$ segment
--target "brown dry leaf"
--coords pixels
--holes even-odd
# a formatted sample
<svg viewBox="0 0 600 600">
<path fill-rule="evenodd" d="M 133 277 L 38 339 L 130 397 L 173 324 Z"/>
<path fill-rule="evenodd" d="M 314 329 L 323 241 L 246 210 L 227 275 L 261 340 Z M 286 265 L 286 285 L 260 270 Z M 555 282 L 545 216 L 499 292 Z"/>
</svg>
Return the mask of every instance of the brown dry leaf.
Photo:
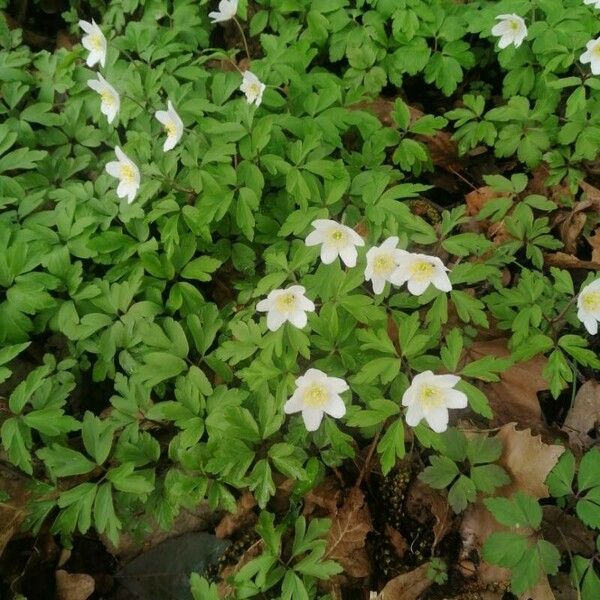
<svg viewBox="0 0 600 600">
<path fill-rule="evenodd" d="M 58 600 L 86 600 L 94 593 L 95 587 L 94 579 L 89 574 L 71 574 L 63 570 L 57 570 L 55 575 L 56 579 L 57 596 Z"/>
<path fill-rule="evenodd" d="M 364 494 L 359 488 L 355 487 L 350 490 L 346 500 L 333 519 L 328 536 L 328 542 L 326 557 L 334 560 L 341 564 L 348 575 L 359 578 L 368 576 L 370 572 L 370 561 L 365 549 L 365 540 L 368 533 L 373 530 L 370 514 L 364 499 Z"/>
<path fill-rule="evenodd" d="M 259 539 L 246 550 L 236 565 L 226 567 L 221 571 L 220 576 L 221 580 L 218 584 L 218 591 L 220 598 L 228 598 L 236 591 L 226 582 L 230 577 L 236 573 L 245 565 L 253 559 L 262 554 L 265 548 L 265 544 L 263 540 Z"/>
<path fill-rule="evenodd" d="M 596 424 L 600 424 L 600 382 L 593 380 L 589 380 L 582 385 L 578 391 L 573 404 L 567 415 L 562 427 L 562 429 L 569 437 L 572 444 L 579 447 L 588 448 L 592 446 L 596 441 L 588 435 L 589 431 L 595 428 Z"/>
<path fill-rule="evenodd" d="M 304 499 L 304 508 L 303 515 L 311 515 L 317 509 L 323 509 L 328 515 L 333 516 L 338 512 L 338 504 L 340 493 L 339 482 L 333 477 L 328 477 L 319 485 L 307 493 Z"/>
<path fill-rule="evenodd" d="M 593 262 L 600 263 L 600 227 L 595 230 L 593 235 L 587 238 L 587 240 L 590 245 L 592 249 L 592 255 L 591 257 Z"/>
<path fill-rule="evenodd" d="M 419 521 L 425 524 L 430 518 L 432 514 L 435 518 L 436 522 L 433 528 L 435 538 L 433 545 L 435 547 L 451 528 L 453 519 L 451 510 L 443 493 L 428 486 L 417 478 L 410 486 L 406 496 L 405 505 L 405 509 L 408 514 Z"/>
<path fill-rule="evenodd" d="M 385 528 L 385 533 L 391 544 L 394 549 L 396 556 L 400 559 L 402 559 L 409 547 L 405 539 L 395 528 L 390 525 L 386 523 Z"/>
<path fill-rule="evenodd" d="M 493 199 L 499 198 L 504 195 L 494 190 L 489 186 L 483 186 L 472 191 L 465 195 L 465 199 L 467 207 L 467 214 L 471 216 L 477 216 L 487 202 Z"/>
<path fill-rule="evenodd" d="M 527 190 L 527 194 L 536 194 L 544 196 L 554 201 L 558 204 L 563 204 L 564 198 L 572 198 L 573 196 L 569 189 L 569 184 L 566 182 L 555 184 L 549 187 L 544 183 L 548 177 L 549 173 L 547 166 L 542 163 L 531 172 L 531 177 L 528 183 Z"/>
<path fill-rule="evenodd" d="M 593 261 L 582 260 L 573 255 L 567 254 L 563 252 L 557 252 L 553 253 L 548 253 L 544 254 L 544 261 L 545 265 L 568 269 L 583 269 L 596 270 L 600 269 L 600 262 L 592 260 Z"/>
<path fill-rule="evenodd" d="M 567 514 L 562 510 L 556 506 L 543 506 L 543 518 L 541 532 L 545 540 L 549 541 L 563 552 L 569 552 L 572 554 L 580 554 L 586 556 L 594 555 L 595 545 L 595 536 L 577 517 Z"/>
<path fill-rule="evenodd" d="M 235 513 L 229 513 L 225 515 L 215 529 L 215 534 L 217 538 L 224 539 L 228 537 L 243 526 L 253 519 L 252 509 L 256 506 L 256 501 L 251 492 L 247 491 L 237 500 Z"/>
<path fill-rule="evenodd" d="M 600 190 L 584 181 L 579 183 L 581 189 L 585 195 L 585 200 L 588 201 L 595 211 L 600 211 Z"/>
<path fill-rule="evenodd" d="M 542 575 L 536 586 L 527 592 L 519 596 L 519 600 L 556 600 L 549 583 L 546 575 L 542 574 Z"/>
<path fill-rule="evenodd" d="M 502 441 L 503 451 L 498 463 L 506 469 L 512 481 L 499 492 L 503 495 L 507 495 L 513 491 L 519 490 L 536 498 L 545 498 L 549 496 L 549 491 L 544 482 L 549 473 L 565 450 L 564 446 L 547 444 L 542 441 L 540 436 L 533 436 L 529 429 L 518 431 L 515 423 L 509 423 L 501 428 L 496 437 Z"/>
<path fill-rule="evenodd" d="M 575 254 L 577 249 L 577 243 L 581 232 L 586 223 L 587 217 L 585 213 L 580 209 L 575 208 L 571 211 L 570 211 L 561 223 L 559 227 L 560 237 L 564 244 L 564 249 L 567 254 Z"/>
<path fill-rule="evenodd" d="M 6 493 L 9 497 L 6 502 L 0 502 L 0 557 L 6 546 L 20 527 L 27 513 L 26 507 L 29 494 L 25 485 L 25 480 L 10 471 L 5 471 L 0 472 L 0 491 Z"/>
<path fill-rule="evenodd" d="M 418 600 L 427 589 L 434 583 L 426 576 L 429 569 L 430 563 L 425 563 L 414 570 L 407 573 L 402 574 L 390 580 L 377 597 L 377 600 Z"/>
<path fill-rule="evenodd" d="M 547 359 L 542 355 L 538 355 L 529 360 L 518 363 L 507 369 L 500 377 L 500 382 L 483 384 L 483 388 L 489 400 L 494 416 L 493 425 L 501 425 L 511 421 L 515 421 L 524 426 L 540 427 L 542 422 L 542 413 L 536 392 L 548 389 L 548 384 L 542 375 Z M 510 354 L 505 337 L 492 340 L 475 342 L 465 353 L 474 360 L 487 356 L 492 356 L 500 358 L 509 358 Z"/>
</svg>

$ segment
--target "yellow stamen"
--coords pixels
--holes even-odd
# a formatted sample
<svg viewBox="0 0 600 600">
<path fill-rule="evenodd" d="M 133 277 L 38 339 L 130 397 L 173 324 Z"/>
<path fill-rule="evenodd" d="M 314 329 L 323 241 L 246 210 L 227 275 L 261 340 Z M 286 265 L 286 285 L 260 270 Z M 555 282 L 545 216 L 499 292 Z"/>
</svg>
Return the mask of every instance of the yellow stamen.
<svg viewBox="0 0 600 600">
<path fill-rule="evenodd" d="M 167 134 L 168 137 L 176 137 L 176 128 L 175 124 L 171 121 L 166 124 L 165 127 Z"/>
<path fill-rule="evenodd" d="M 596 291 L 591 291 L 586 293 L 582 295 L 582 305 L 585 310 L 590 311 L 595 311 L 600 310 L 600 290 Z"/>
<path fill-rule="evenodd" d="M 101 98 L 103 103 L 111 107 L 113 106 L 115 102 L 114 97 L 112 93 L 108 91 L 104 91 L 100 93 Z"/>
<path fill-rule="evenodd" d="M 260 85 L 254 82 L 249 84 L 248 89 L 249 94 L 257 97 L 259 95 L 260 91 Z"/>
<path fill-rule="evenodd" d="M 297 300 L 295 294 L 289 292 L 279 296 L 276 300 L 275 304 L 278 311 L 284 313 L 290 312 L 295 309 Z"/>
<path fill-rule="evenodd" d="M 127 164 L 122 164 L 120 170 L 120 179 L 127 183 L 133 183 L 135 180 L 135 172 L 131 165 Z"/>
<path fill-rule="evenodd" d="M 432 410 L 439 407 L 443 404 L 443 396 L 440 388 L 436 386 L 430 385 L 425 385 L 420 389 L 419 394 L 419 400 L 423 407 L 428 410 Z"/>
<path fill-rule="evenodd" d="M 91 34 L 89 40 L 90 38 L 90 43 L 94 50 L 102 50 L 103 45 L 101 37 L 97 34 Z"/>
<path fill-rule="evenodd" d="M 312 384 L 306 391 L 304 395 L 304 403 L 308 406 L 312 408 L 320 408 L 326 405 L 328 401 L 328 392 L 326 387 L 322 385 L 318 384 Z"/>
<path fill-rule="evenodd" d="M 426 261 L 418 261 L 411 266 L 411 274 L 414 279 L 421 281 L 430 279 L 434 271 L 434 265 Z"/>
<path fill-rule="evenodd" d="M 376 275 L 381 276 L 387 276 L 396 266 L 392 256 L 388 254 L 378 256 L 374 261 L 373 269 Z"/>
</svg>

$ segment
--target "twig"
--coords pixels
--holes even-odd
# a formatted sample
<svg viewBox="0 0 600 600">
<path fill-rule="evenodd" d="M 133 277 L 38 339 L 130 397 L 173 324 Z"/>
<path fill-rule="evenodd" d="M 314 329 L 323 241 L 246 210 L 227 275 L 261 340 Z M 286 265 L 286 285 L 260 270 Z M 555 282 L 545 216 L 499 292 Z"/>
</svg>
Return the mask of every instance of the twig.
<svg viewBox="0 0 600 600">
<path fill-rule="evenodd" d="M 376 433 L 370 446 L 369 450 L 362 468 L 358 478 L 355 484 L 355 487 L 359 488 L 370 465 L 371 460 L 379 439 L 381 432 L 381 430 Z"/>
</svg>

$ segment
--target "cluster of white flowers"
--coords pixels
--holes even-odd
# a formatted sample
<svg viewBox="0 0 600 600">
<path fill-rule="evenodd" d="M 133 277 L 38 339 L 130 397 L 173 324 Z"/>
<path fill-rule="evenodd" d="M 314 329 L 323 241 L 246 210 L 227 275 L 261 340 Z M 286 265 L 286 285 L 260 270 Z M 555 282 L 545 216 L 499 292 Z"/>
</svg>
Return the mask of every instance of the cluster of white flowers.
<svg viewBox="0 0 600 600">
<path fill-rule="evenodd" d="M 499 37 L 498 48 L 503 49 L 513 44 L 515 48 L 519 48 L 527 36 L 528 30 L 524 19 L 516 14 L 512 13 L 498 15 L 495 19 L 499 21 L 491 30 L 492 35 Z M 586 51 L 580 57 L 581 64 L 590 64 L 591 71 L 593 75 L 600 75 L 600 37 L 589 41 L 586 45 Z M 595 8 L 600 8 L 600 0 L 584 0 L 584 4 L 591 5 Z"/>
<path fill-rule="evenodd" d="M 118 146 L 115 150 L 117 161 L 109 162 L 106 166 L 106 171 L 118 180 L 117 194 L 119 198 L 127 198 L 128 203 L 133 202 L 139 189 L 141 180 L 139 168 Z M 106 38 L 94 20 L 90 22 L 80 20 L 79 27 L 86 33 L 82 38 L 82 45 L 89 52 L 86 63 L 90 68 L 99 63 L 101 67 L 105 66 L 108 46 Z M 119 113 L 121 102 L 119 92 L 98 72 L 97 78 L 88 80 L 87 85 L 99 94 L 101 99 L 100 110 L 110 125 L 115 120 Z M 163 151 L 168 152 L 176 146 L 183 136 L 184 124 L 170 100 L 167 100 L 167 110 L 157 110 L 154 117 L 165 127 L 166 139 L 163 145 Z M 260 81 L 256 75 L 249 71 L 243 71 L 240 88 L 249 104 L 260 105 L 266 85 Z M 221 0 L 218 11 L 209 13 L 213 23 L 228 21 L 235 18 L 238 6 L 238 0 Z"/>
<path fill-rule="evenodd" d="M 451 291 L 451 284 L 446 273 L 447 269 L 438 257 L 412 253 L 397 248 L 398 237 L 390 237 L 379 246 L 368 249 L 365 279 L 372 282 L 375 293 L 381 293 L 387 281 L 400 285 L 406 283 L 409 292 L 415 295 L 421 295 L 431 283 L 441 291 Z M 467 404 L 467 396 L 453 388 L 461 378 L 453 375 L 436 375 L 429 371 L 416 376 L 401 401 L 407 408 L 406 421 L 408 425 L 415 426 L 424 418 L 434 431 L 445 431 L 448 423 L 448 408 L 464 408 Z M 311 368 L 302 376 L 296 379 L 296 390 L 283 408 L 287 414 L 301 412 L 307 431 L 317 431 L 325 413 L 337 419 L 345 415 L 346 408 L 340 394 L 350 389 L 345 381 Z M 350 227 L 328 219 L 319 219 L 312 222 L 313 229 L 305 240 L 307 246 L 321 245 L 320 256 L 323 264 L 331 264 L 339 257 L 344 265 L 351 268 L 356 266 L 358 257 L 357 248 L 365 245 L 363 238 Z M 285 289 L 272 290 L 256 307 L 258 311 L 267 313 L 267 328 L 276 332 L 286 321 L 299 328 L 303 328 L 307 323 L 307 313 L 316 311 L 314 303 L 305 296 L 305 287 L 293 285 Z"/>
</svg>

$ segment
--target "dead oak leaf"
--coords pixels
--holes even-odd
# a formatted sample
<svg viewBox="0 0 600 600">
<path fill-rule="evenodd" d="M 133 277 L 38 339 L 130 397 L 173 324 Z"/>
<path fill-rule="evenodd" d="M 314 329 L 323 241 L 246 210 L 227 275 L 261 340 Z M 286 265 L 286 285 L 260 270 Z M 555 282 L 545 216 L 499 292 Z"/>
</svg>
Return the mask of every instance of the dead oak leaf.
<svg viewBox="0 0 600 600">
<path fill-rule="evenodd" d="M 553 266 L 566 269 L 581 269 L 596 270 L 600 269 L 600 262 L 593 260 L 589 261 L 580 259 L 573 255 L 562 252 L 557 252 L 553 253 L 548 253 L 544 254 L 544 264 L 548 266 Z"/>
<path fill-rule="evenodd" d="M 542 413 L 537 394 L 540 391 L 548 389 L 548 384 L 542 374 L 548 360 L 542 355 L 538 355 L 528 360 L 514 364 L 501 374 L 499 382 L 485 383 L 482 387 L 488 398 L 494 415 L 493 425 L 501 425 L 511 421 L 515 421 L 524 426 L 540 427 L 542 420 Z M 474 360 L 489 356 L 505 359 L 511 356 L 506 337 L 491 340 L 475 342 L 465 353 Z"/>
<path fill-rule="evenodd" d="M 512 482 L 498 492 L 503 495 L 508 495 L 514 491 L 519 490 L 536 498 L 545 498 L 549 496 L 548 488 L 544 483 L 549 473 L 565 450 L 563 446 L 543 443 L 539 435 L 534 436 L 529 429 L 518 431 L 515 423 L 509 423 L 501 428 L 496 437 L 502 441 L 503 449 L 498 464 L 505 468 L 511 478 Z"/>
<path fill-rule="evenodd" d="M 427 589 L 431 586 L 433 582 L 427 575 L 431 563 L 426 563 L 407 573 L 402 574 L 390 580 L 376 598 L 376 600 L 418 600 Z"/>
<path fill-rule="evenodd" d="M 450 531 L 453 521 L 453 514 L 448 504 L 445 494 L 428 486 L 417 478 L 410 486 L 406 496 L 406 512 L 421 523 L 426 523 L 430 518 L 432 514 L 435 518 L 435 523 L 433 527 L 434 537 L 434 541 L 433 546 L 435 547 L 446 534 Z"/>
<path fill-rule="evenodd" d="M 55 575 L 56 581 L 56 590 L 58 600 L 86 600 L 94 593 L 95 587 L 95 581 L 90 575 L 81 573 L 71 574 L 64 570 L 58 570 Z"/>
<path fill-rule="evenodd" d="M 242 495 L 238 500 L 236 504 L 236 509 L 234 513 L 229 513 L 225 515 L 215 529 L 215 536 L 220 539 L 224 539 L 230 536 L 236 531 L 253 519 L 254 516 L 252 510 L 256 504 L 256 500 L 250 492 L 246 491 Z"/>
<path fill-rule="evenodd" d="M 595 440 L 589 435 L 590 430 L 594 429 L 597 424 L 600 424 L 600 382 L 593 380 L 589 380 L 580 387 L 576 395 L 572 406 L 567 415 L 563 424 L 562 429 L 568 435 L 572 445 L 587 449 L 594 444 Z"/>
<path fill-rule="evenodd" d="M 340 563 L 348 575 L 358 578 L 368 576 L 370 572 L 370 562 L 365 549 L 365 540 L 368 533 L 373 530 L 370 514 L 364 499 L 364 494 L 359 488 L 355 487 L 350 490 L 346 500 L 333 519 L 328 538 L 326 557 Z"/>
</svg>

